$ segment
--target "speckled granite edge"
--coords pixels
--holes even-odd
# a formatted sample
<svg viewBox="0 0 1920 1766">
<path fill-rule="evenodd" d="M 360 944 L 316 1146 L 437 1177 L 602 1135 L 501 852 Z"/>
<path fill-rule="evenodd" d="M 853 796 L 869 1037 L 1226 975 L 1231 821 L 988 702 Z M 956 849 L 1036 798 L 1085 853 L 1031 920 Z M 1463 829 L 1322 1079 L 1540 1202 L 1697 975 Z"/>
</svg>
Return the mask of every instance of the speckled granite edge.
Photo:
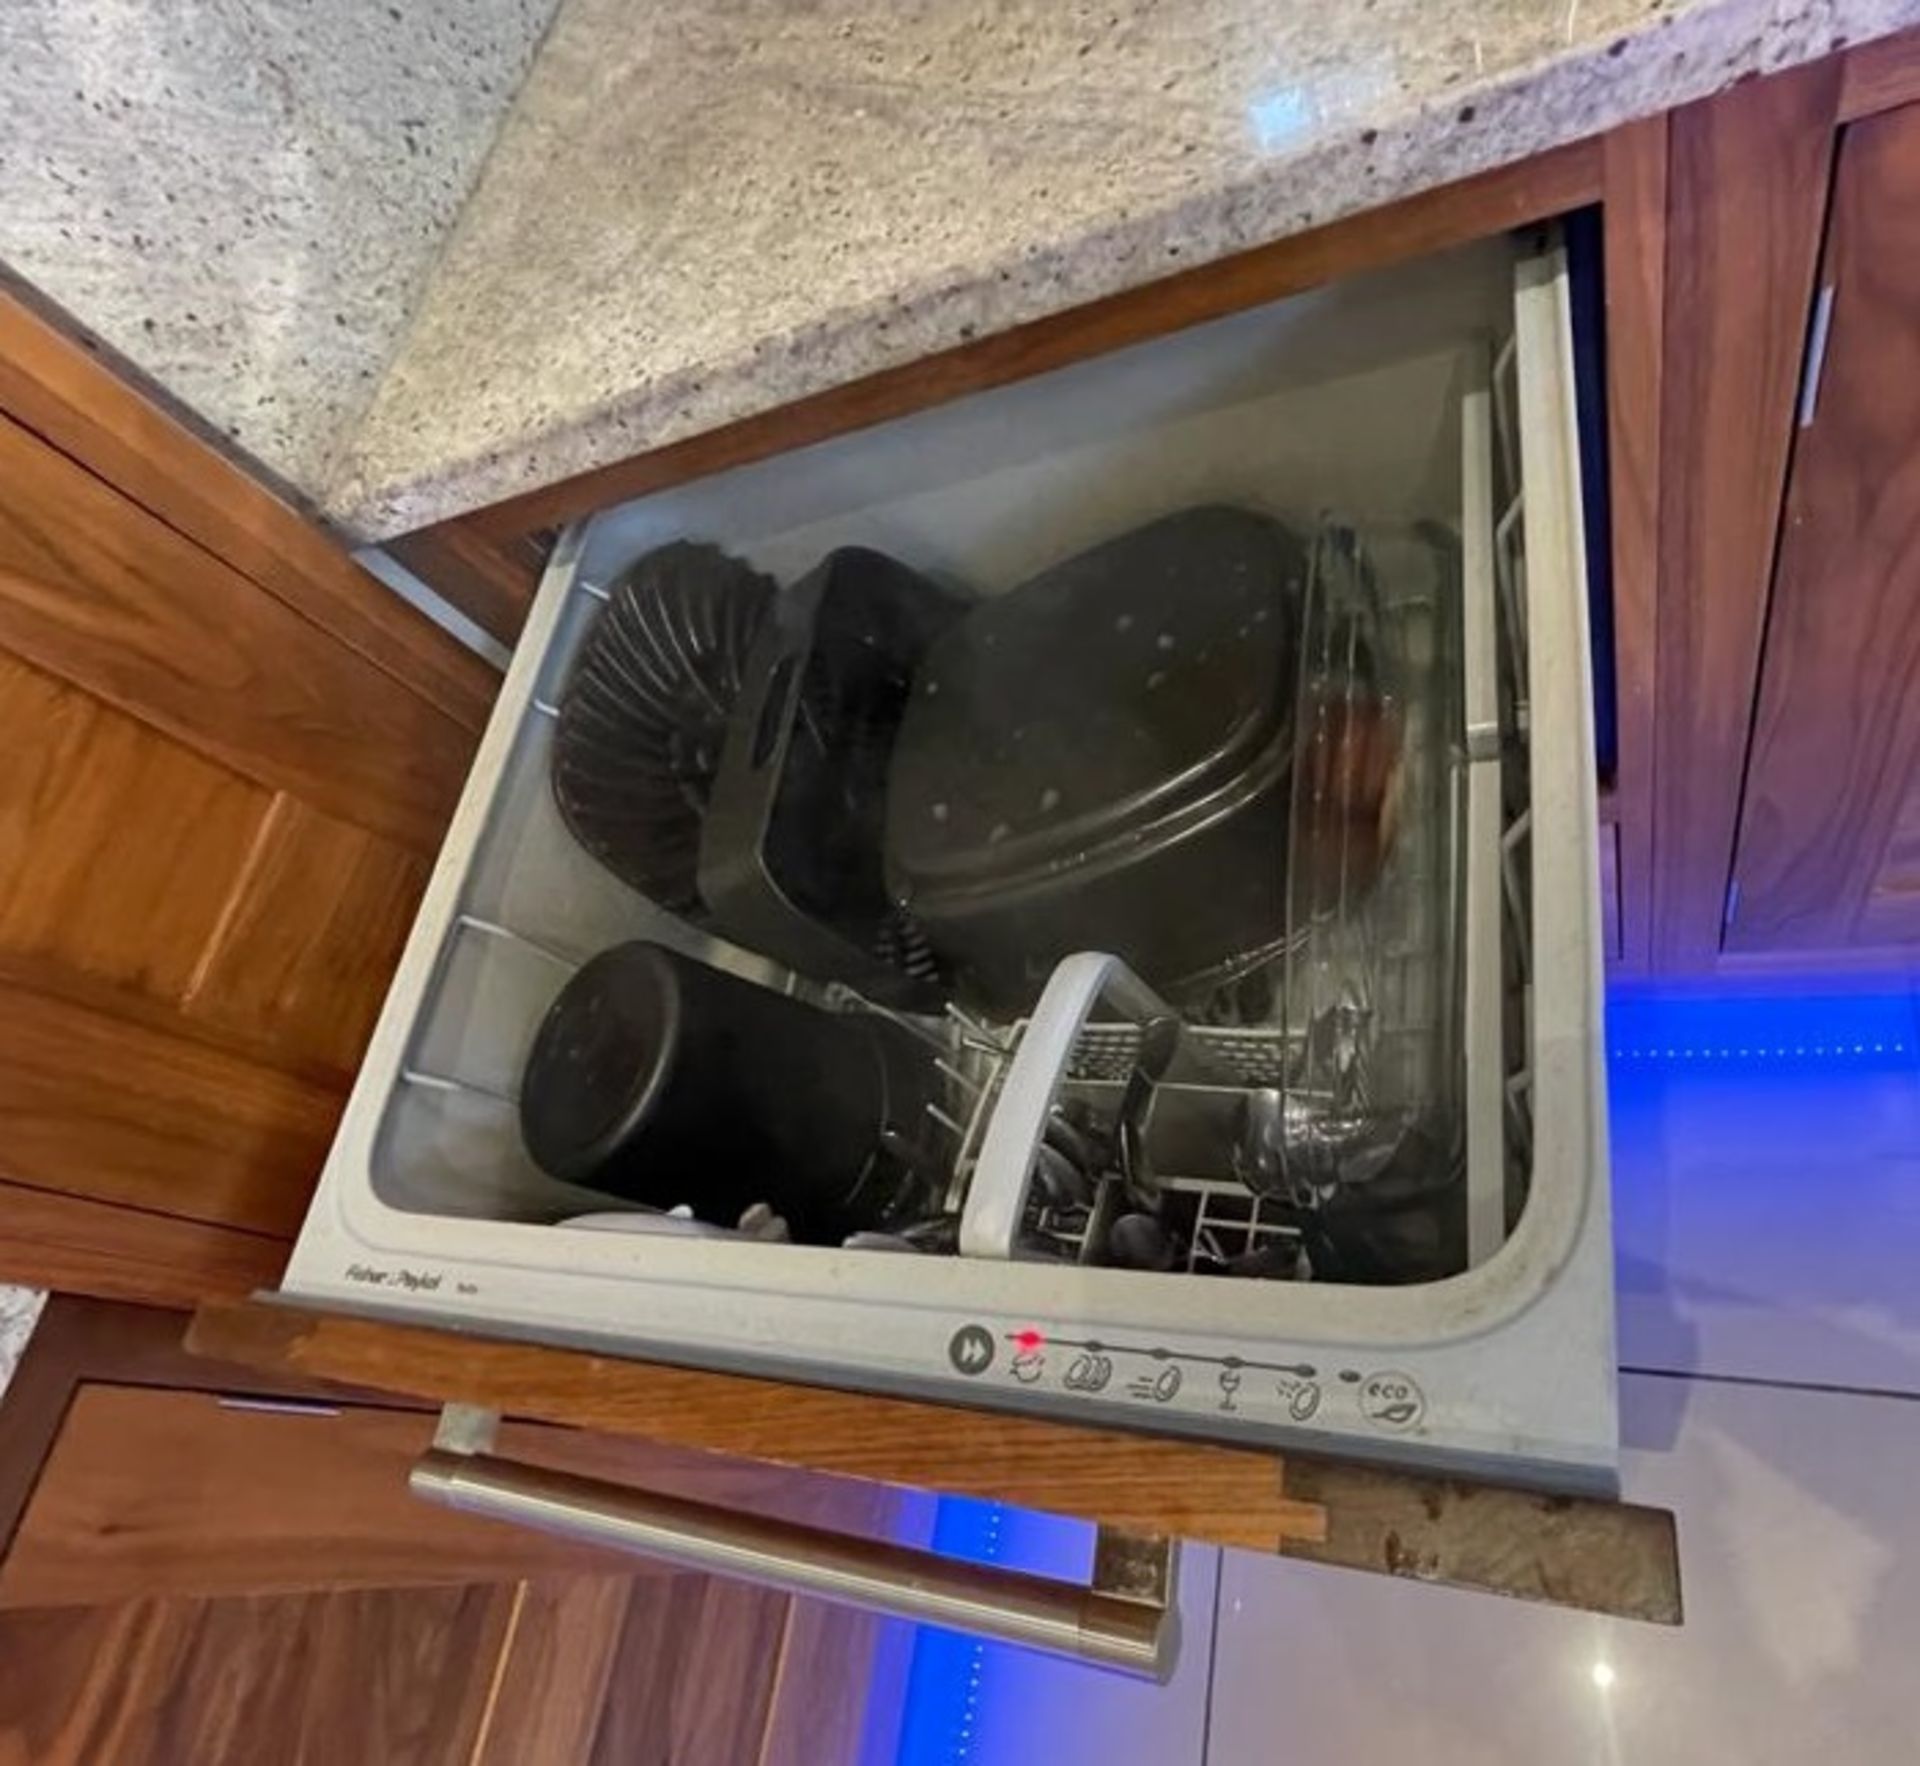
<svg viewBox="0 0 1920 1766">
<path fill-rule="evenodd" d="M 16 1287 L 0 1286 L 0 1397 L 4 1394 L 23 1354 L 46 1301 L 45 1292 Z"/>
<path fill-rule="evenodd" d="M 0 13 L 0 261 L 17 277 L 186 405 L 203 424 L 303 491 L 315 489 L 364 412 L 547 28 L 557 0 L 419 0 L 405 7 L 376 0 L 258 0 L 149 4 L 141 0 L 2 0 Z"/>
<path fill-rule="evenodd" d="M 1532 155 L 1920 22 L 1920 0 L 1704 0 L 1685 13 L 1651 12 L 1642 32 L 1584 45 L 1483 82 L 1466 81 L 1402 114 L 1350 121 L 1266 162 L 1258 177 L 1086 234 L 1065 247 L 1024 251 L 1002 261 L 955 265 L 879 300 L 824 313 L 810 324 L 763 336 L 743 324 L 739 350 L 670 375 L 618 389 L 590 408 L 527 411 L 523 432 L 445 460 L 382 460 L 383 434 L 364 433 L 345 450 L 345 466 L 320 500 L 341 523 L 371 540 L 409 531 L 785 404 L 878 371 Z M 403 428 L 402 415 L 387 411 L 384 431 Z"/>
</svg>

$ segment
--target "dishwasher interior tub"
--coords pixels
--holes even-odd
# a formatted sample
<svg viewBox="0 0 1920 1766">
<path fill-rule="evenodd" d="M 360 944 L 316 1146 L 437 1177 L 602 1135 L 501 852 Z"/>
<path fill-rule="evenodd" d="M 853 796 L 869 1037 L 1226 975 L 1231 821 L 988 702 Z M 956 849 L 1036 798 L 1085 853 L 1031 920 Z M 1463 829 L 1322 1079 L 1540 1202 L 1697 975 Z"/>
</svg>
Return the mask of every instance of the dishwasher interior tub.
<svg viewBox="0 0 1920 1766">
<path fill-rule="evenodd" d="M 481 747 L 282 1287 L 287 1297 L 682 1362 L 1256 1440 L 1606 1489 L 1616 1458 L 1592 708 L 1570 311 L 1564 250 L 1551 234 L 1486 243 L 1342 283 L 635 501 L 568 531 L 555 552 Z M 1440 634 L 1430 690 L 1449 695 L 1448 780 L 1458 963 L 1446 1023 L 1466 1146 L 1471 1267 L 1416 1286 L 1208 1279 L 997 1256 L 912 1257 L 684 1234 L 595 1232 L 558 1223 L 609 1202 L 542 1175 L 520 1145 L 514 1093 L 533 1030 L 567 976 L 606 945 L 651 936 L 775 987 L 795 979 L 656 910 L 579 848 L 558 818 L 547 777 L 556 705 L 574 655 L 618 572 L 656 544 L 709 537 L 787 582 L 836 545 L 865 544 L 992 591 L 1130 525 L 1201 500 L 1234 502 L 1317 529 L 1328 509 L 1354 517 L 1385 557 L 1421 535 L 1430 586 L 1413 597 Z M 1255 1243 L 1264 1223 L 1244 1193 L 1210 1178 L 1189 1182 L 1208 1229 Z M 1123 1026 L 1087 1038 L 1074 1083 L 1099 1083 Z M 989 1110 L 967 1127 L 975 1156 Z"/>
</svg>

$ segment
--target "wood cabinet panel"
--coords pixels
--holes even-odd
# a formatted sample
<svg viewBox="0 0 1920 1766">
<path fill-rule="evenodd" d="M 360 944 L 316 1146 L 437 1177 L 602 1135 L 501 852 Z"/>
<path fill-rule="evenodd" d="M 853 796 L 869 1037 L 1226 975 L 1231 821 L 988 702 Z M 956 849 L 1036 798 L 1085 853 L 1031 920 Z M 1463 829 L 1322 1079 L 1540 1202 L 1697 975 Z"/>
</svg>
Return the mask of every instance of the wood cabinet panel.
<svg viewBox="0 0 1920 1766">
<path fill-rule="evenodd" d="M 431 868 L 425 857 L 334 818 L 283 792 L 272 800 L 244 873 L 233 882 L 230 909 L 210 942 L 182 1002 L 188 1016 L 219 1025 L 264 1045 L 351 1074 L 358 1065 Z"/>
<path fill-rule="evenodd" d="M 631 1580 L 610 1575 L 531 1580 L 518 1591 L 510 1641 L 491 1696 L 487 1717 L 467 1766 L 536 1766 L 547 1761 L 564 1766 L 586 1761 L 609 1699 L 616 1650 L 634 1588 Z M 655 1599 L 674 1599 L 674 1590 L 660 1586 L 649 1591 Z"/>
<path fill-rule="evenodd" d="M 274 1276 L 282 1260 L 272 1245 L 228 1240 L 201 1228 L 222 1226 L 292 1238 L 429 869 L 422 855 L 258 785 L 77 687 L 0 650 L 0 987 L 0 1181 L 44 1193 L 30 1206 L 17 1199 L 0 1218 L 0 1270 L 16 1279 L 112 1296 L 191 1302 L 214 1288 L 243 1292 Z M 104 1202 L 141 1211 L 116 1222 Z"/>
<path fill-rule="evenodd" d="M 1844 56 L 1840 113 L 1841 121 L 1848 122 L 1920 100 L 1920 31 L 1908 30 L 1847 50 Z"/>
<path fill-rule="evenodd" d="M 93 1605 L 161 1595 L 211 1596 L 517 1579 L 546 1573 L 629 1573 L 645 1567 L 611 1553 L 426 1504 L 407 1491 L 407 1470 L 431 1443 L 435 1416 L 426 1412 L 356 1408 L 288 1412 L 235 1407 L 211 1393 L 90 1385 L 76 1393 L 0 1572 L 0 1608 Z M 565 1440 L 548 1449 L 564 1457 Z"/>
<path fill-rule="evenodd" d="M 144 1600 L 114 1607 L 0 1614 L 0 1762 L 16 1766 L 177 1766 L 181 1763 L 286 1762 L 290 1766 L 331 1766 L 337 1762 L 379 1762 L 381 1766 L 469 1766 L 515 1601 L 511 1585 L 437 1590 L 354 1591 L 292 1599 Z"/>
<path fill-rule="evenodd" d="M 0 295 L 0 754 L 0 1210 L 0 1273 L 31 1284 L 177 1304 L 270 1282 L 299 1223 L 496 685 L 493 673 L 354 566 L 335 543 L 6 295 Z"/>
<path fill-rule="evenodd" d="M 1666 208 L 1668 192 L 1668 119 L 1662 115 L 1615 129 L 1602 142 L 1608 458 L 1616 705 L 1616 764 L 1610 824 L 1600 830 L 1608 961 L 1631 973 L 1646 968 L 1651 940 L 1661 464 L 1662 313 L 1666 278 Z"/>
<path fill-rule="evenodd" d="M 876 1689 L 882 1638 L 890 1630 L 906 1630 L 906 1622 L 829 1606 L 816 1601 L 796 1600 L 790 1610 L 778 1655 L 767 1729 L 758 1766 L 821 1766 L 827 1762 L 852 1762 L 860 1759 L 869 1702 Z"/>
<path fill-rule="evenodd" d="M 1621 850 L 1624 838 L 1621 826 L 1617 823 L 1603 821 L 1598 831 L 1599 881 L 1599 899 L 1601 922 L 1602 954 L 1609 964 L 1620 964 L 1625 951 L 1623 932 L 1624 917 Z"/>
<path fill-rule="evenodd" d="M 689 1576 L 324 1592 L 297 1596 L 146 1599 L 112 1606 L 0 1612 L 0 1766 L 522 1766 L 636 1766 L 785 1766 L 779 1740 L 789 1701 L 779 1625 L 808 1606 Z M 859 1723 L 813 1729 L 802 1756 L 807 1766 L 851 1766 L 862 1757 Z M 857 1714 L 869 1694 L 862 1680 L 836 1690 Z"/>
<path fill-rule="evenodd" d="M 371 1696 L 402 1710 L 427 1697 L 446 1729 L 430 1738 L 462 1766 L 641 1758 L 845 1766 L 860 1758 L 870 1698 L 896 1701 L 904 1691 L 903 1625 L 815 1602 L 785 1599 L 438 1509 L 405 1494 L 405 1467 L 431 1436 L 431 1412 L 390 1410 L 364 1393 L 203 1363 L 180 1349 L 178 1314 L 55 1297 L 9 1395 L 0 1479 L 0 1542 L 18 1539 L 0 1583 L 0 1760 L 409 1759 L 408 1727 L 369 1736 L 332 1705 L 339 1686 L 310 1659 L 337 1643 L 399 1653 L 365 1669 Z M 516 1457 L 819 1525 L 922 1543 L 931 1505 L 852 1480 L 806 1476 L 627 1439 L 508 1421 L 501 1447 Z M 462 1635 L 475 1653 L 455 1662 L 431 1642 L 477 1598 L 451 1581 L 464 1571 L 491 1584 L 487 1609 L 501 1621 Z M 201 1385 L 323 1408 L 302 1414 L 224 1406 Z M 209 1738 L 210 1757 L 173 1751 L 181 1736 Z M 387 1571 L 399 1586 L 360 1586 Z"/>
<path fill-rule="evenodd" d="M 1920 937 L 1920 902 L 1902 827 L 1920 783 L 1920 367 L 1920 107 L 1907 107 L 1851 126 L 1840 151 L 1822 282 L 1833 290 L 1825 361 L 1811 418 L 1799 432 L 1787 495 L 1738 848 L 1738 906 L 1727 944 L 1739 952 L 1827 948 Z"/>
<path fill-rule="evenodd" d="M 110 1011 L 133 1010 L 114 990 L 133 989 L 246 1055 L 297 1067 L 339 1088 L 351 1080 L 431 868 L 425 856 L 319 811 L 296 797 L 269 792 L 92 697 L 0 652 L 0 857 L 0 975 Z M 164 1013 L 147 1021 L 175 1030 Z"/>
<path fill-rule="evenodd" d="M 466 1516 L 410 1496 L 406 1473 L 432 1442 L 436 1413 L 347 1404 L 289 1411 L 235 1405 L 210 1392 L 87 1383 L 74 1393 L 0 1569 L 0 1607 L 90 1605 L 153 1595 L 213 1596 L 579 1574 L 666 1575 L 668 1568 L 521 1527 Z M 721 1506 L 873 1537 L 895 1537 L 901 1512 L 897 1493 L 881 1486 L 681 1450 L 643 1440 L 509 1421 L 501 1432 L 500 1451 L 518 1460 Z"/>
<path fill-rule="evenodd" d="M 386 545 L 387 552 L 504 645 L 512 647 L 523 625 L 542 576 L 550 547 L 529 534 L 497 538 L 485 537 L 456 522 L 397 538 Z"/>
<path fill-rule="evenodd" d="M 482 1585 L 434 1591 L 347 1591 L 314 1598 L 286 1610 L 267 1602 L 207 1604 L 185 1680 L 193 1685 L 192 1664 L 204 1659 L 208 1676 L 230 1672 L 233 1660 L 244 1660 L 251 1628 L 246 1607 L 273 1612 L 281 1635 L 291 1634 L 279 1683 L 297 1691 L 297 1703 L 257 1695 L 244 1707 L 252 1720 L 252 1742 L 242 1735 L 230 1757 L 243 1761 L 280 1756 L 289 1729 L 300 1737 L 295 1766 L 331 1766 L 331 1762 L 466 1762 L 483 1719 L 495 1664 L 505 1643 L 513 1602 L 511 1588 Z M 265 1692 L 274 1682 L 256 1673 L 253 1683 Z"/>
<path fill-rule="evenodd" d="M 768 1725 L 783 1636 L 795 1603 L 790 1596 L 742 1582 L 705 1578 L 694 1583 L 695 1597 L 681 1607 L 680 1618 L 662 1650 L 654 1627 L 627 1626 L 614 1673 L 642 1663 L 656 1675 L 666 1668 L 671 1692 L 666 1703 L 664 1749 L 657 1728 L 652 1738 L 630 1725 L 622 1732 L 603 1722 L 591 1757 L 595 1766 L 625 1766 L 651 1747 L 673 1766 L 731 1766 L 746 1760 L 758 1761 Z"/>
<path fill-rule="evenodd" d="M 0 922 L 0 952 L 133 988 L 172 1002 L 185 994 L 220 921 L 270 802 L 270 793 L 93 698 L 0 651 Z"/>
<path fill-rule="evenodd" d="M 289 1240 L 244 1230 L 92 1200 L 87 1197 L 0 1181 L 0 1281 L 49 1288 L 57 1293 L 188 1309 L 218 1294 L 237 1299 L 277 1284 L 288 1257 Z"/>
<path fill-rule="evenodd" d="M 1920 942 L 1920 777 L 1913 779 L 1856 929 L 1860 942 L 1869 946 Z"/>
<path fill-rule="evenodd" d="M 1841 68 L 1830 60 L 1745 85 L 1672 114 L 1669 142 L 1660 440 L 1661 483 L 1654 801 L 1653 961 L 1657 967 L 1710 968 L 1719 955 L 1776 535 L 1805 333 L 1827 197 Z"/>
<path fill-rule="evenodd" d="M 0 642 L 31 663 L 84 688 L 249 778 L 302 796 L 334 815 L 431 854 L 438 844 L 471 757 L 472 733 L 224 563 L 152 517 L 10 420 L 0 420 Z"/>
<path fill-rule="evenodd" d="M 59 451 L 80 461 L 140 507 L 230 565 L 474 732 L 482 730 L 500 681 L 496 670 L 395 596 L 349 558 L 339 544 L 233 462 L 204 444 L 178 420 L 9 293 L 0 292 L 0 410 Z"/>
<path fill-rule="evenodd" d="M 49 1297 L 0 1405 L 0 1431 L 6 1446 L 0 1453 L 0 1556 L 4 1555 L 78 1390 L 89 1383 L 150 1387 L 208 1388 L 227 1393 L 345 1402 L 364 1396 L 341 1389 L 215 1367 L 189 1355 L 181 1345 L 181 1310 L 110 1302 L 57 1293 Z M 16 1192 L 0 1197 L 0 1208 L 12 1209 L 20 1196 L 35 1197 L 37 1192 Z M 252 1243 L 271 1248 L 271 1242 L 256 1238 Z"/>
<path fill-rule="evenodd" d="M 343 1092 L 230 1052 L 30 988 L 0 983 L 0 1180 L 195 1221 L 223 1224 L 289 1238 L 296 1232 L 344 1100 Z"/>
</svg>

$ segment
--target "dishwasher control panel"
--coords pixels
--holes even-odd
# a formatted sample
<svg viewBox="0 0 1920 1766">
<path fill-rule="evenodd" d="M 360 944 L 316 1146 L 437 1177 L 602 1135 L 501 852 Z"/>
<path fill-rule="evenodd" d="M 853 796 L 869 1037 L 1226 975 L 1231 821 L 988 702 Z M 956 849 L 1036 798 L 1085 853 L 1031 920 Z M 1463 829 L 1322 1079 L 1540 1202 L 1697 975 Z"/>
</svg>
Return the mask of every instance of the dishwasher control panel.
<svg viewBox="0 0 1920 1766">
<path fill-rule="evenodd" d="M 1335 1422 L 1390 1435 L 1417 1433 L 1427 1417 L 1427 1396 L 1412 1375 L 1392 1367 L 1220 1354 L 1156 1341 L 1056 1334 L 1031 1326 L 1007 1329 L 976 1320 L 956 1325 L 947 1341 L 947 1360 L 953 1374 L 985 1384 L 1011 1384 L 1033 1391 L 1191 1414 L 1210 1414 L 1299 1426 Z"/>
</svg>

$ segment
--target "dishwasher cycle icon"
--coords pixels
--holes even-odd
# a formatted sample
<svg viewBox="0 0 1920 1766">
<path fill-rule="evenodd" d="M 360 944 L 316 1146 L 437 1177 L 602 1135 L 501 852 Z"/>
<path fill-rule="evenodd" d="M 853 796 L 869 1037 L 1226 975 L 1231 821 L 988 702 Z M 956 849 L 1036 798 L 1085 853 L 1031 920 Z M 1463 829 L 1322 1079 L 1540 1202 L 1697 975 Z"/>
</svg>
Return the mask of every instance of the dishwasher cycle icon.
<svg viewBox="0 0 1920 1766">
<path fill-rule="evenodd" d="M 1281 1375 L 1275 1382 L 1275 1390 L 1290 1419 L 1297 1423 L 1305 1423 L 1317 1413 L 1322 1397 L 1322 1390 L 1316 1379 L 1289 1373 Z"/>
<path fill-rule="evenodd" d="M 1167 1365 L 1156 1374 L 1141 1373 L 1130 1382 L 1127 1391 L 1130 1397 L 1137 1400 L 1161 1403 L 1169 1402 L 1179 1392 L 1182 1382 L 1182 1374 L 1178 1365 Z"/>
<path fill-rule="evenodd" d="M 1397 1371 L 1386 1371 L 1368 1375 L 1360 1385 L 1359 1403 L 1362 1416 L 1376 1427 L 1395 1432 L 1405 1431 L 1416 1427 L 1425 1416 L 1425 1400 L 1423 1392 L 1410 1376 Z"/>
<path fill-rule="evenodd" d="M 1090 1351 L 1077 1354 L 1072 1360 L 1064 1377 L 1063 1384 L 1067 1390 L 1086 1393 L 1097 1393 L 1104 1390 L 1111 1381 L 1113 1370 L 1112 1360 L 1105 1355 Z"/>
</svg>

